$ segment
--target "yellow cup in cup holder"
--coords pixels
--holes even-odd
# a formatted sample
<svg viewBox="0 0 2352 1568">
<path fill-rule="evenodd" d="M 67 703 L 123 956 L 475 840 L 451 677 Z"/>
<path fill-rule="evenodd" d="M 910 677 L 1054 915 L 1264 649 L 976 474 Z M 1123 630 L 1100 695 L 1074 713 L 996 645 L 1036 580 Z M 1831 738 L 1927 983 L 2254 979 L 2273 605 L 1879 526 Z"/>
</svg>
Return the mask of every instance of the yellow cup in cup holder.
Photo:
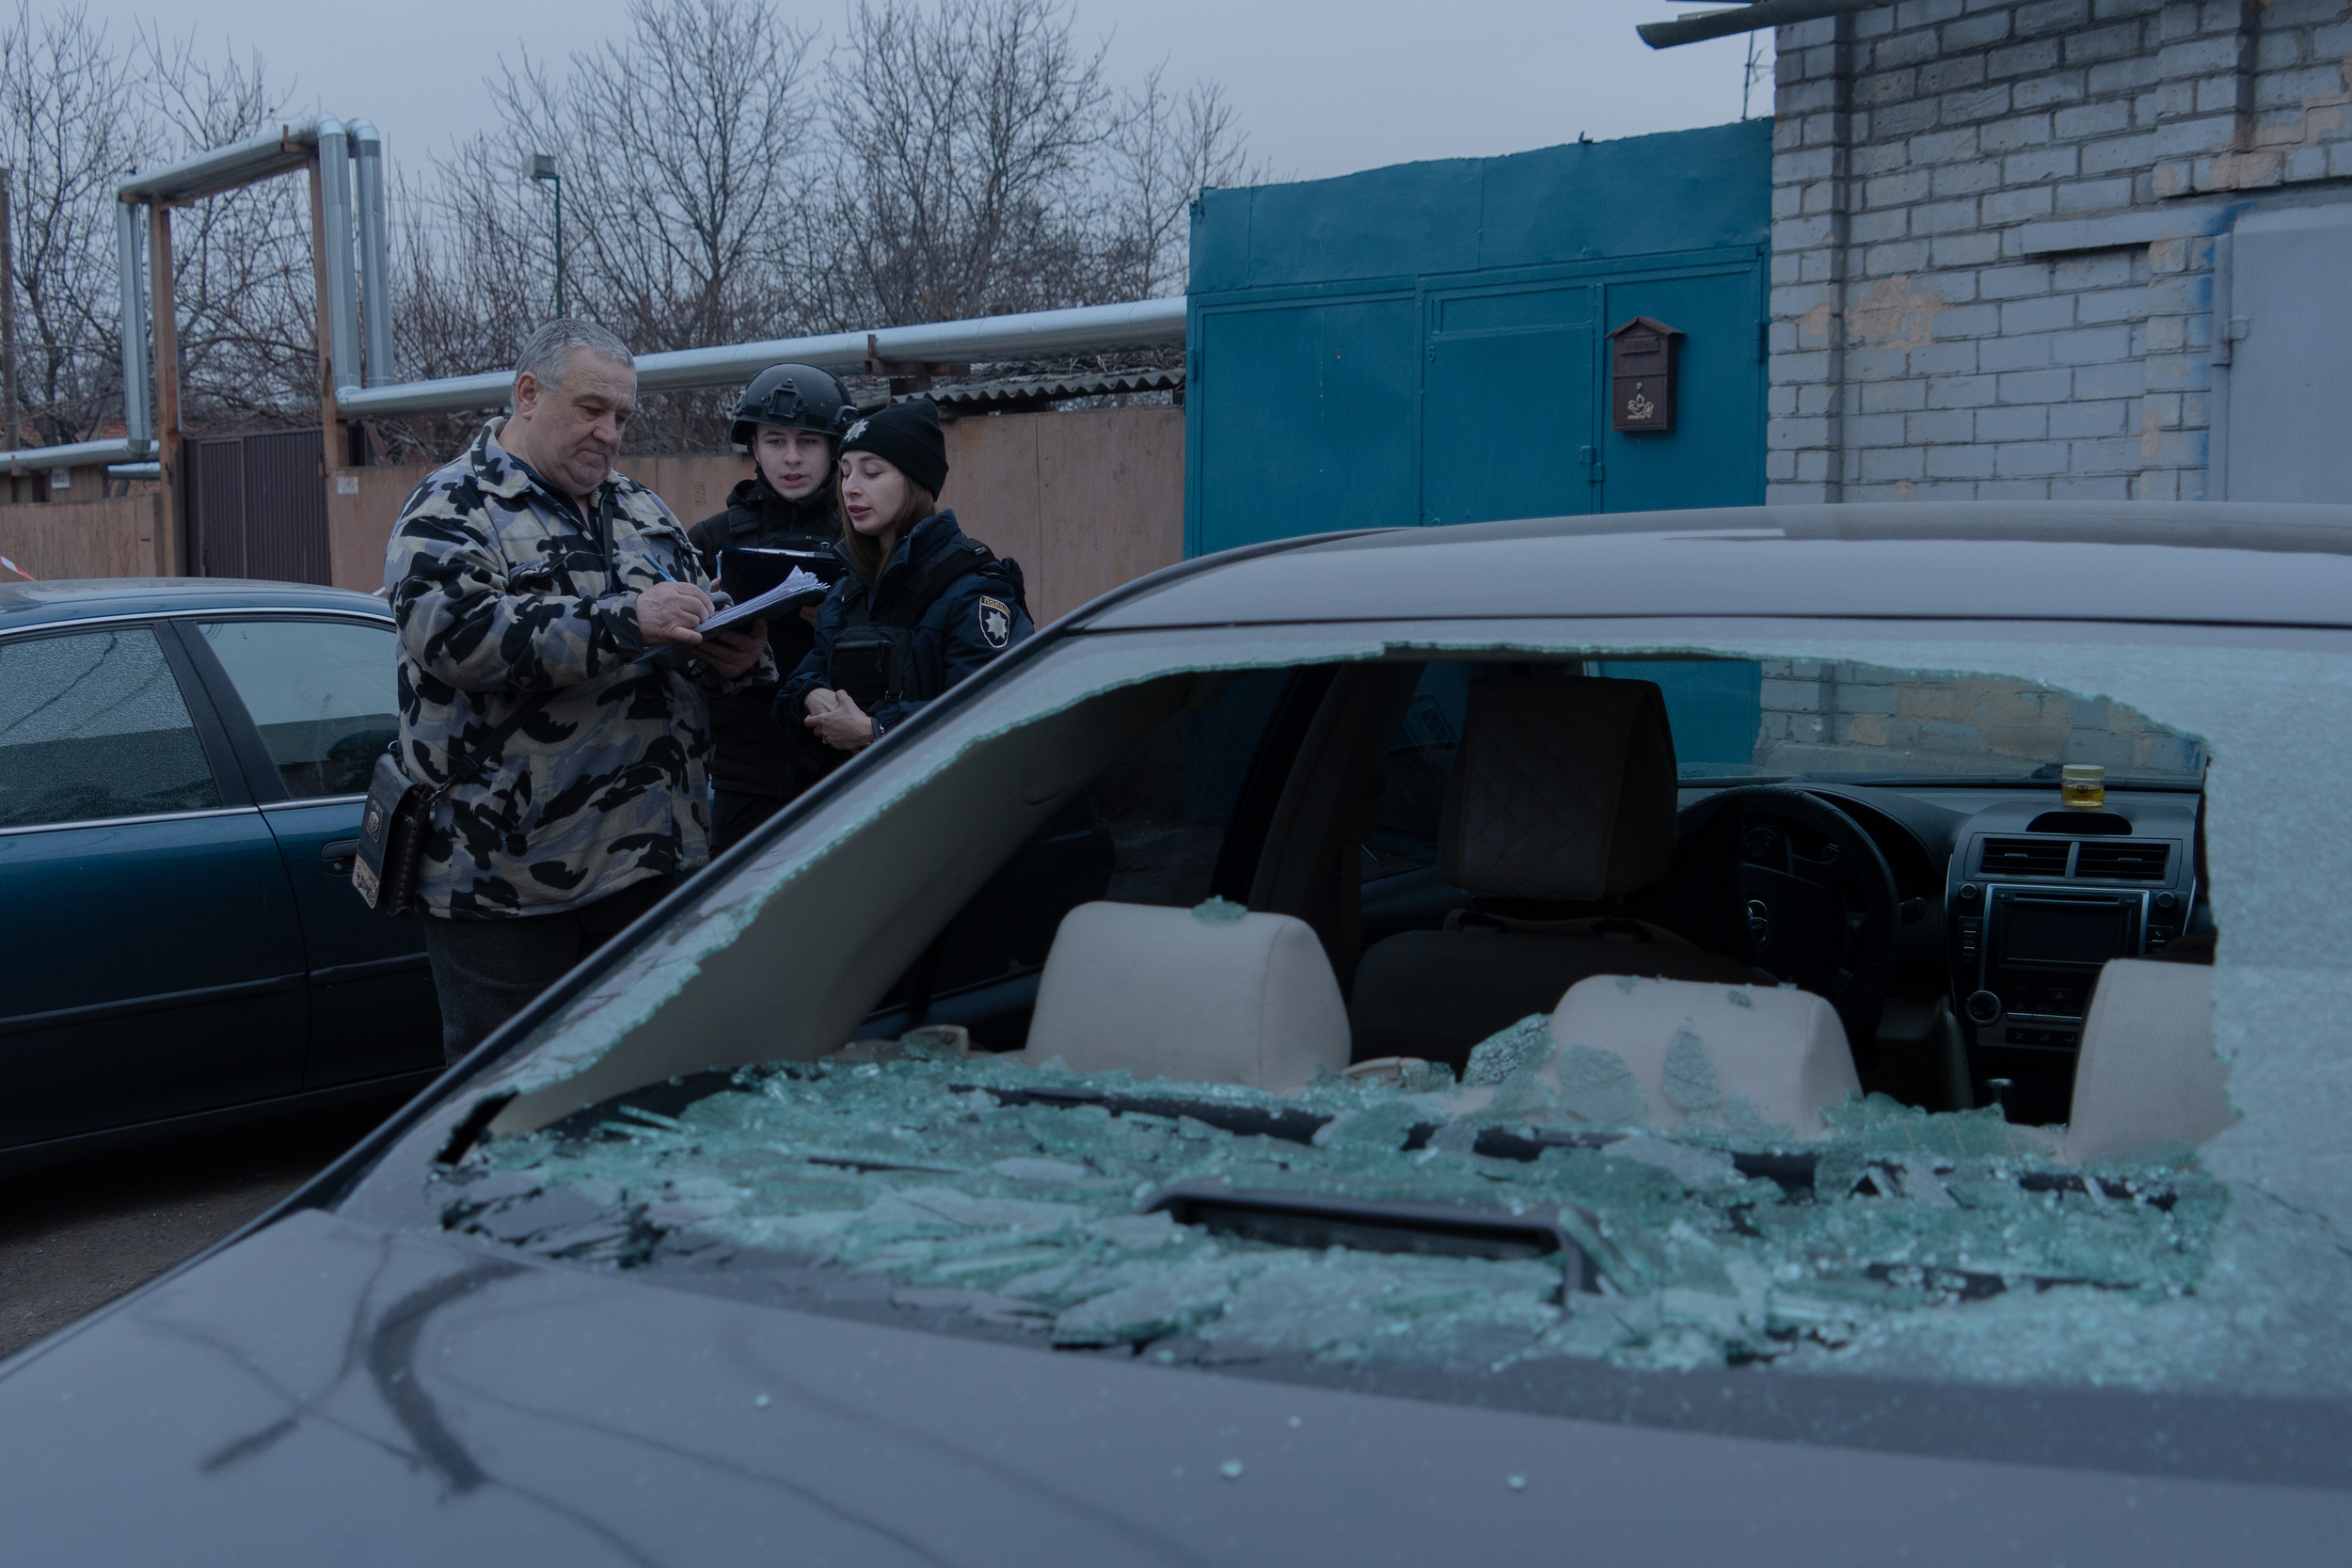
<svg viewBox="0 0 2352 1568">
<path fill-rule="evenodd" d="M 2063 765 L 2061 770 L 2061 802 L 2068 809 L 2097 811 L 2105 808 L 2105 768 L 2098 765 Z"/>
</svg>

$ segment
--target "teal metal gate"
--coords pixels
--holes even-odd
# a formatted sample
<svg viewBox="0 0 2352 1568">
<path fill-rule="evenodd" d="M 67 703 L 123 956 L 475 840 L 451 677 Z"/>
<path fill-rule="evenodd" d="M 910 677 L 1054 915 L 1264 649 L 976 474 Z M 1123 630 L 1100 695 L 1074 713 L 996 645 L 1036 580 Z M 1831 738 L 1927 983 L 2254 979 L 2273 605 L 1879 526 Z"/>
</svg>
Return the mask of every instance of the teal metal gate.
<svg viewBox="0 0 2352 1568">
<path fill-rule="evenodd" d="M 1571 145 L 1502 158 L 1406 165 L 1328 181 L 1205 193 L 1193 231 L 1186 501 L 1187 554 L 1346 527 L 1413 525 L 1758 502 L 1763 497 L 1771 123 L 1761 120 L 1615 142 Z M 1681 329 L 1675 429 L 1627 435 L 1608 429 L 1608 332 L 1640 314 Z"/>
</svg>

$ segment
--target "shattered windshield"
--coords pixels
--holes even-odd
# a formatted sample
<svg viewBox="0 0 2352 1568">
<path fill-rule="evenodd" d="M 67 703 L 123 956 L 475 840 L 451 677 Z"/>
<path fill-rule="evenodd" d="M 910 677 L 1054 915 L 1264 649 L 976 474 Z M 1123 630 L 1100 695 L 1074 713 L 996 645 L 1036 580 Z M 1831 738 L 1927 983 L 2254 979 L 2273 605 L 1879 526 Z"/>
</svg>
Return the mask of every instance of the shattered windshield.
<svg viewBox="0 0 2352 1568">
<path fill-rule="evenodd" d="M 2308 716 L 2346 694 L 2352 650 L 2169 644 L 2140 629 L 2079 631 L 2074 641 L 1919 641 L 1870 627 L 1793 642 L 1689 632 L 1646 642 L 1420 631 L 1384 642 L 1308 627 L 1291 643 L 1176 632 L 1095 640 L 897 752 L 749 859 L 451 1108 L 421 1196 L 442 1230 L 567 1263 L 1055 1348 L 1201 1366 L 1597 1367 L 2352 1398 L 2352 1354 L 2338 1327 L 2352 1272 L 2340 1059 L 2352 1015 L 2352 943 L 2333 912 L 2352 855 L 2318 780 L 2352 773 L 2352 746 Z M 1242 972 L 1181 958 L 1243 933 L 1320 974 L 1328 1000 L 1283 1001 L 1255 1058 L 1295 1069 L 1204 1069 L 1239 1015 L 1187 1032 Z M 1631 716 L 1615 739 L 1470 754 L 1482 723 L 1568 700 Z M 1086 961 L 1096 1009 L 1055 1027 L 1056 963 L 1085 911 L 1111 909 L 1149 937 Z M 979 864 L 963 883 L 914 892 L 901 846 L 929 833 Z M 2057 769 L 2093 762 L 2115 787 L 2103 802 L 2062 799 Z M 1575 950 L 1585 968 L 1534 983 L 1524 956 Z M 1660 797 L 1648 816 L 1586 819 L 1644 788 Z M 1608 1009 L 1650 1007 L 1664 1032 L 1636 1038 Z M 1480 806 L 1479 768 L 1517 769 Z M 1621 790 L 1584 785 L 1603 752 Z"/>
<path fill-rule="evenodd" d="M 446 1225 L 547 1255 L 625 1267 L 838 1269 L 882 1289 L 971 1291 L 965 1310 L 1063 1348 L 1131 1347 L 1165 1361 L 1233 1362 L 1275 1355 L 1493 1363 L 1555 1354 L 1669 1369 L 1834 1353 L 1939 1311 L 1998 1302 L 2002 1335 L 2047 1324 L 2122 1323 L 2201 1284 L 2228 1193 L 2186 1156 L 2068 1171 L 1993 1111 L 1931 1116 L 1882 1100 L 1837 1107 L 1820 1142 L 1772 1153 L 1718 1125 L 1670 1138 L 1620 1126 L 1641 1102 L 1628 1068 L 1607 1050 L 1580 1043 L 1558 1064 L 1540 1018 L 1475 1054 L 1469 1077 L 1494 1091 L 1470 1109 L 1442 1070 L 1367 1082 L 1328 1075 L 1294 1096 L 1007 1067 L 926 1037 L 823 1062 L 746 1069 L 693 1089 L 675 1116 L 636 1104 L 497 1144 L 441 1193 Z M 1530 1236 L 1462 1241 L 1423 1213 L 1443 1207 L 1534 1217 Z M 1713 1112 L 1703 1035 L 1694 1037 L 1686 1100 Z"/>
</svg>

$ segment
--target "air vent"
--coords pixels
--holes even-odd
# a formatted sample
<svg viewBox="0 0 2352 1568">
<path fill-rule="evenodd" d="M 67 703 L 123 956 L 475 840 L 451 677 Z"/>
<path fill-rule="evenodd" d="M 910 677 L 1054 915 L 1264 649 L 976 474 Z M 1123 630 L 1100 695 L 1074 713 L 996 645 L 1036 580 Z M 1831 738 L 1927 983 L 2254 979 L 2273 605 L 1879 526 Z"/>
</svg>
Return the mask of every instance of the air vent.
<svg viewBox="0 0 2352 1568">
<path fill-rule="evenodd" d="M 2058 839 L 1991 837 L 1984 839 L 1979 872 L 1987 878 L 2005 876 L 2064 877 L 2067 868 L 2072 841 Z"/>
<path fill-rule="evenodd" d="M 2080 878 L 2138 881 L 2162 881 L 2166 875 L 2170 846 L 2167 844 L 2085 841 L 2081 846 L 2075 875 Z"/>
</svg>

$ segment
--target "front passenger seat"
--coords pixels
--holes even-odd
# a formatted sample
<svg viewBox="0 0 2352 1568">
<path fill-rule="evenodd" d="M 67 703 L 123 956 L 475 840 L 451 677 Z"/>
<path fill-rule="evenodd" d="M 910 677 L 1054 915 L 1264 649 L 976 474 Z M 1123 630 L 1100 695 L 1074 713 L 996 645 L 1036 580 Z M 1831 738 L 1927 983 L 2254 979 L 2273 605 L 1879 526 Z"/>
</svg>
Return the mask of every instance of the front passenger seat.
<svg viewBox="0 0 2352 1568">
<path fill-rule="evenodd" d="M 1581 676 L 1507 676 L 1470 681 L 1464 731 L 1442 810 L 1438 874 L 1489 911 L 1508 912 L 1501 927 L 1404 932 L 1373 945 L 1358 968 L 1350 1006 L 1354 1057 L 1417 1056 L 1464 1067 L 1471 1046 L 1529 1014 L 1551 1012 L 1573 984 L 1594 974 L 1633 974 L 1746 986 L 1760 976 L 1747 962 L 1666 940 L 1641 940 L 1634 921 L 1609 934 L 1527 928 L 1609 914 L 1604 900 L 1648 886 L 1668 874 L 1677 847 L 1678 777 L 1662 694 L 1654 682 Z"/>
<path fill-rule="evenodd" d="M 1193 910 L 1098 901 L 1081 905 L 1063 918 L 1044 969 L 1025 1049 L 998 1059 L 1031 1066 L 1058 1057 L 1073 1071 L 1095 1074 L 1123 1069 L 1139 1078 L 1165 1077 L 1287 1091 L 1346 1065 L 1349 1027 L 1336 978 L 1313 929 L 1292 916 L 1250 911 L 1215 901 Z"/>
<path fill-rule="evenodd" d="M 2216 1053 L 2213 1024 L 2213 968 L 2191 964 L 2119 958 L 2105 964 L 2094 987 L 2080 1039 L 2067 1131 L 2061 1144 L 2061 1157 L 2069 1163 L 2125 1157 L 2172 1146 L 2200 1146 L 2236 1120 L 2226 1091 L 2228 1069 Z"/>
</svg>

